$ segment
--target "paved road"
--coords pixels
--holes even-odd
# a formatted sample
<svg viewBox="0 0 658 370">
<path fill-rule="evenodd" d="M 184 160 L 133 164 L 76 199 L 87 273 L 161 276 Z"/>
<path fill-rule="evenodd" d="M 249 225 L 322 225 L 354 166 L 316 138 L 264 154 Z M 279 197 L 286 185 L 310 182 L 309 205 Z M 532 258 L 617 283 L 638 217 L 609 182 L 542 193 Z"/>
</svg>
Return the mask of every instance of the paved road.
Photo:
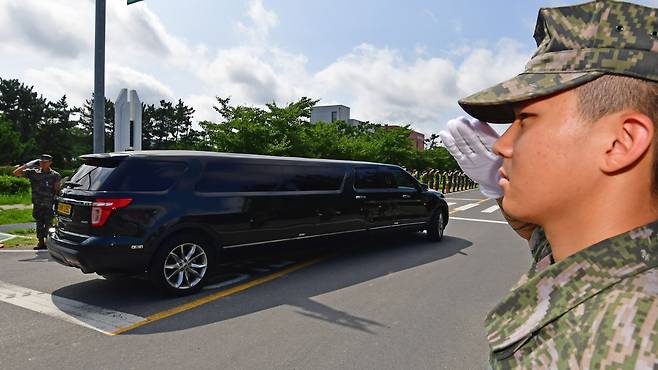
<svg viewBox="0 0 658 370">
<path fill-rule="evenodd" d="M 324 242 L 309 241 L 283 246 L 246 250 L 230 257 L 211 288 L 193 297 L 166 300 L 151 291 L 146 281 L 136 280 L 109 281 L 95 275 L 85 275 L 50 261 L 46 253 L 26 252 L 0 252 L 0 355 L 3 368 L 70 368 L 127 369 L 131 368 L 274 369 L 479 369 L 486 367 L 487 349 L 482 321 L 486 313 L 526 269 L 530 262 L 527 244 L 511 231 L 491 200 L 484 201 L 476 190 L 449 195 L 453 217 L 443 241 L 437 244 L 427 242 L 423 234 L 384 234 L 380 236 L 332 240 Z"/>
</svg>

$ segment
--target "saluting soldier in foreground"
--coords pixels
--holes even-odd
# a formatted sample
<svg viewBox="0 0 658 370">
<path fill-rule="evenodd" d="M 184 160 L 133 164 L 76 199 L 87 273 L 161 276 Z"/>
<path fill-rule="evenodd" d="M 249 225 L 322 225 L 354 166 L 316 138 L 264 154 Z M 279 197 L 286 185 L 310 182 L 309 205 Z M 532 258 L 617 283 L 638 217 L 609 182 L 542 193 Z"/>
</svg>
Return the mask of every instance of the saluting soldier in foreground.
<svg viewBox="0 0 658 370">
<path fill-rule="evenodd" d="M 460 100 L 460 104 L 475 120 L 461 118 L 448 122 L 448 130 L 441 133 L 442 140 L 465 172 L 479 183 L 484 195 L 501 200 L 504 213 L 517 232 L 529 239 L 534 262 L 530 270 L 486 318 L 491 364 L 493 368 L 628 369 L 658 369 L 658 48 L 658 10 L 634 4 L 604 0 L 578 5 L 540 10 L 535 32 L 538 49 L 520 76 Z M 501 138 L 483 121 L 497 123 L 514 122 Z"/>
<path fill-rule="evenodd" d="M 45 240 L 48 229 L 51 227 L 53 215 L 53 207 L 55 196 L 59 191 L 60 181 L 61 177 L 59 173 L 51 169 L 52 157 L 47 154 L 42 154 L 39 159 L 33 160 L 15 169 L 13 173 L 14 176 L 22 176 L 28 178 L 31 184 L 33 209 L 32 213 L 36 223 L 36 232 L 38 240 L 38 245 L 33 249 L 46 249 Z"/>
</svg>

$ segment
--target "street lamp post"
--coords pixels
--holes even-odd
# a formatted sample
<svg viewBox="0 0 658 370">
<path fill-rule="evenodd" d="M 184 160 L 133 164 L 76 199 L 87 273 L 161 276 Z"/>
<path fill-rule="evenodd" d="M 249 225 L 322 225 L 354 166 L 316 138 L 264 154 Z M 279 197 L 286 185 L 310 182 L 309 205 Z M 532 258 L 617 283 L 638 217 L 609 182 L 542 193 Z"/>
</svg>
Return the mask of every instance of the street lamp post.
<svg viewBox="0 0 658 370">
<path fill-rule="evenodd" d="M 95 49 L 94 72 L 94 106 L 93 129 L 93 153 L 102 153 L 105 151 L 104 142 L 105 129 L 104 125 L 105 115 L 105 98 L 104 91 L 105 83 L 104 79 L 105 69 L 105 42 L 106 8 L 106 0 L 96 0 L 95 11 Z M 141 1 L 142 0 L 126 0 L 128 5 Z"/>
<path fill-rule="evenodd" d="M 96 0 L 95 19 L 95 40 L 94 95 L 93 141 L 93 153 L 102 153 L 105 151 L 104 144 L 104 136 L 105 132 L 104 128 L 105 106 L 104 86 L 105 58 L 105 28 L 106 0 Z"/>
</svg>

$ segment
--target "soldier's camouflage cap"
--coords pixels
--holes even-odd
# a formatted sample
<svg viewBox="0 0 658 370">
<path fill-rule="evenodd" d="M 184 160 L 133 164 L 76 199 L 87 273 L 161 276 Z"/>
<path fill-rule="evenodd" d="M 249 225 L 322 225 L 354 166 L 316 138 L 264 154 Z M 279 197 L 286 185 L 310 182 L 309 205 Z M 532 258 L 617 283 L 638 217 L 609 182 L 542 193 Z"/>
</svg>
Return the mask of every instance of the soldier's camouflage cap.
<svg viewBox="0 0 658 370">
<path fill-rule="evenodd" d="M 506 123 L 514 121 L 513 107 L 515 103 L 545 96 L 572 88 L 593 80 L 605 74 L 623 75 L 658 82 L 658 9 L 630 3 L 607 0 L 601 0 L 573 6 L 540 9 L 534 35 L 538 48 L 520 75 L 460 100 L 459 104 L 470 115 L 483 121 L 494 123 Z"/>
</svg>

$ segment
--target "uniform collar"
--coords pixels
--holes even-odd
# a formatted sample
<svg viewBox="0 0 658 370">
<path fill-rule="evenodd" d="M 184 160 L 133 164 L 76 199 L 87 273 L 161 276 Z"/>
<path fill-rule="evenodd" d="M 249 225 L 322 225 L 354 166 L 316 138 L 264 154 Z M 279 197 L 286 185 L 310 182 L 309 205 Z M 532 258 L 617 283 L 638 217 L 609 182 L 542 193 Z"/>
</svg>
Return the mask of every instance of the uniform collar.
<svg viewBox="0 0 658 370">
<path fill-rule="evenodd" d="M 557 263 L 551 265 L 536 273 L 532 271 L 521 280 L 527 279 L 524 283 L 509 293 L 494 309 L 488 316 L 485 323 L 489 342 L 492 351 L 501 350 L 523 339 L 594 295 L 624 279 L 658 265 L 658 220 L 595 244 Z"/>
</svg>

